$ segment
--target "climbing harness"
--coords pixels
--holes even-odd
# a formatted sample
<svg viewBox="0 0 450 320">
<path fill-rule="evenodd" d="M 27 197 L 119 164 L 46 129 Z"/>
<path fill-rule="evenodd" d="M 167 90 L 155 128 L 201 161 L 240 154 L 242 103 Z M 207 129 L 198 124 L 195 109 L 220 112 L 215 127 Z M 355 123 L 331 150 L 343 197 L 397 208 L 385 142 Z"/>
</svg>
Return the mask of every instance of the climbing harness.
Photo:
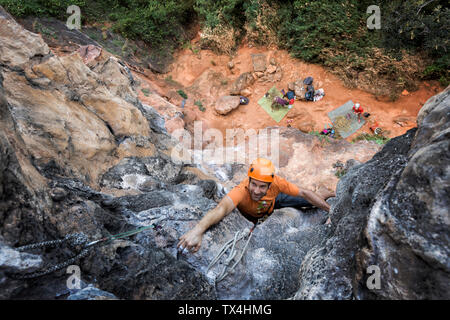
<svg viewBox="0 0 450 320">
<path fill-rule="evenodd" d="M 249 231 L 248 228 L 236 232 L 234 238 L 229 240 L 219 251 L 219 252 L 213 259 L 207 268 L 206 273 L 213 267 L 228 250 L 231 250 L 228 256 L 224 262 L 224 267 L 220 274 L 215 277 L 215 283 L 216 283 L 222 280 L 229 274 L 230 274 L 241 260 L 247 248 L 251 238 L 254 230 L 258 223 L 255 223 L 253 227 Z M 246 238 L 248 238 L 240 254 L 231 267 L 229 266 L 237 254 L 236 245 L 237 243 Z"/>
<path fill-rule="evenodd" d="M 159 231 L 162 227 L 154 223 L 150 224 L 152 225 L 141 227 L 137 229 L 113 235 L 89 242 L 87 236 L 82 233 L 69 234 L 62 239 L 42 242 L 23 246 L 14 249 L 20 252 L 40 248 L 46 248 L 62 246 L 63 244 L 67 244 L 72 249 L 80 251 L 78 254 L 61 263 L 54 265 L 43 270 L 25 274 L 12 273 L 7 275 L 12 278 L 17 279 L 30 279 L 40 277 L 62 269 L 70 265 L 87 256 L 92 248 L 96 245 L 103 243 L 108 244 L 115 240 L 131 236 L 152 228 Z"/>
</svg>

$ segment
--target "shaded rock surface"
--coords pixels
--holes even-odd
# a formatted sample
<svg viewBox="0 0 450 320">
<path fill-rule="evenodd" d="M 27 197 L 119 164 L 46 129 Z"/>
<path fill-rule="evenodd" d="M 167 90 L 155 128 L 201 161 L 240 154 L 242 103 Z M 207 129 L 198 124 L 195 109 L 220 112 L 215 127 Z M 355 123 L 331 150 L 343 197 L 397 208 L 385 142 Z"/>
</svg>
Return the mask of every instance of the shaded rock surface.
<svg viewBox="0 0 450 320">
<path fill-rule="evenodd" d="M 253 54 L 251 55 L 252 59 L 253 67 L 254 72 L 262 72 L 266 71 L 266 64 L 267 58 L 265 54 Z"/>
<path fill-rule="evenodd" d="M 21 46 L 2 46 L 0 69 L 0 158 L 1 187 L 0 192 L 0 233 L 5 244 L 12 249 L 3 250 L 0 274 L 3 298 L 36 298 L 59 299 L 70 295 L 66 286 L 67 275 L 63 269 L 38 279 L 26 280 L 11 280 L 4 272 L 30 273 L 36 266 L 29 263 L 31 256 L 19 255 L 15 261 L 11 259 L 15 247 L 48 240 L 60 239 L 71 233 L 82 232 L 92 240 L 124 231 L 132 227 L 117 211 L 106 205 L 115 195 L 95 191 L 92 187 L 99 187 L 100 178 L 107 170 L 129 156 L 154 156 L 161 153 L 161 160 L 149 159 L 150 169 L 145 173 L 154 173 L 154 178 L 171 181 L 170 171 L 164 171 L 164 153 L 172 147 L 171 139 L 164 131 L 163 120 L 147 106 L 141 105 L 133 88 L 133 79 L 124 65 L 114 58 L 105 59 L 91 70 L 77 54 L 60 57 L 54 56 L 39 36 L 23 29 L 0 8 L 0 37 L 13 44 L 9 39 L 21 38 Z M 122 299 L 209 299 L 216 296 L 204 276 L 182 261 L 178 261 L 163 250 L 151 245 L 144 247 L 126 239 L 107 246 L 95 247 L 86 258 L 79 262 L 82 280 L 96 285 Z M 37 250 L 45 268 L 67 260 L 77 254 L 72 248 L 61 247 L 44 252 Z M 172 178 L 178 174 L 175 165 Z"/>
<path fill-rule="evenodd" d="M 221 96 L 217 101 L 215 105 L 215 108 L 216 112 L 222 115 L 226 115 L 227 114 L 238 107 L 239 107 L 240 103 L 240 97 L 238 96 Z"/>
<path fill-rule="evenodd" d="M 173 60 L 172 56 L 164 53 L 158 54 L 147 44 L 140 40 L 134 40 L 126 39 L 110 30 L 102 30 L 101 27 L 81 25 L 81 30 L 67 28 L 65 21 L 60 21 L 51 17 L 27 17 L 19 20 L 20 24 L 33 33 L 40 33 L 47 44 L 53 49 L 63 54 L 71 53 L 77 50 L 81 46 L 85 46 L 92 45 L 101 47 L 119 57 L 138 70 L 141 71 L 148 68 L 154 72 L 160 73 L 164 73 L 168 72 L 170 64 Z M 193 37 L 192 30 L 185 30 L 188 39 Z"/>
<path fill-rule="evenodd" d="M 89 285 L 82 289 L 81 289 L 67 297 L 67 300 L 117 300 L 117 297 L 110 293 L 99 289 L 94 287 L 93 285 Z"/>
<path fill-rule="evenodd" d="M 301 287 L 295 295 L 295 299 L 448 299 L 450 291 L 449 282 L 450 263 L 449 258 L 449 159 L 449 129 L 450 87 L 444 92 L 430 99 L 424 106 L 418 118 L 418 129 L 412 129 L 402 136 L 392 139 L 368 162 L 351 168 L 337 184 L 337 203 L 332 207 L 331 218 L 334 223 L 331 235 L 311 250 L 305 258 L 299 273 Z M 368 271 L 369 266 L 377 266 L 380 271 L 380 287 L 369 289 L 368 282 L 372 271 Z"/>
<path fill-rule="evenodd" d="M 253 73 L 247 72 L 245 72 L 240 75 L 231 86 L 230 93 L 232 95 L 237 95 L 241 94 L 242 90 L 246 89 L 249 86 L 254 83 L 255 79 L 252 74 Z"/>
</svg>

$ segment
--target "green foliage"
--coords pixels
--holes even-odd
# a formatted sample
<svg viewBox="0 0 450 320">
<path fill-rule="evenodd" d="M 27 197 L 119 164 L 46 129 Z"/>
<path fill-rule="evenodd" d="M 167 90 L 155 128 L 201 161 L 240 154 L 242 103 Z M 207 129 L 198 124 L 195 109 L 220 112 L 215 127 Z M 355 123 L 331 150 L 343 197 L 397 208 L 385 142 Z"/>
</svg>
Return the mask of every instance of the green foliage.
<svg viewBox="0 0 450 320">
<path fill-rule="evenodd" d="M 0 5 L 4 7 L 8 12 L 14 16 L 23 17 L 31 15 L 42 16 L 51 16 L 56 17 L 62 19 L 67 19 L 69 16 L 66 11 L 70 5 L 76 5 L 80 7 L 80 10 L 86 6 L 86 0 L 0 0 Z"/>
<path fill-rule="evenodd" d="M 178 90 L 177 91 L 177 92 L 182 98 L 187 99 L 188 99 L 188 98 L 187 94 L 182 90 L 180 89 Z"/>
<path fill-rule="evenodd" d="M 337 169 L 335 173 L 334 173 L 336 177 L 340 179 L 343 176 L 347 173 L 347 170 L 343 169 Z"/>
<path fill-rule="evenodd" d="M 216 1 L 206 0 L 196 0 L 194 6 L 195 10 L 205 25 L 214 28 L 224 24 L 230 25 L 236 28 L 242 27 L 245 20 L 244 7 L 246 1 L 242 0 L 220 0 Z"/>
<path fill-rule="evenodd" d="M 427 67 L 424 72 L 424 79 L 438 79 L 443 87 L 447 87 L 450 83 L 450 53 L 448 53 L 443 56 L 435 60 L 434 63 Z"/>
<path fill-rule="evenodd" d="M 194 104 L 198 106 L 200 111 L 202 111 L 202 112 L 206 111 L 206 108 L 204 108 L 201 101 L 199 100 L 195 101 Z"/>
<path fill-rule="evenodd" d="M 150 93 L 150 90 L 146 88 L 142 88 L 141 90 L 146 97 L 148 97 Z"/>
<path fill-rule="evenodd" d="M 163 0 L 149 0 L 145 1 L 133 0 L 118 2 L 127 4 L 116 7 L 116 15 L 111 16 L 116 20 L 112 31 L 119 32 L 127 38 L 143 40 L 156 48 L 175 48 L 183 43 L 183 26 L 187 24 L 192 14 L 191 1 Z"/>
<path fill-rule="evenodd" d="M 82 18 L 92 22 L 113 21 L 113 31 L 120 33 L 127 38 L 144 40 L 155 48 L 171 50 L 182 43 L 185 25 L 189 23 L 195 15 L 193 8 L 193 1 L 163 0 L 101 0 L 97 1 L 91 0 L 0 0 L 0 5 L 4 6 L 12 15 L 21 17 L 26 16 L 52 16 L 64 20 L 68 18 L 67 7 L 73 4 L 80 6 Z"/>
<path fill-rule="evenodd" d="M 328 136 L 320 134 L 320 132 L 318 131 L 310 131 L 309 134 L 314 136 L 318 137 L 321 144 L 324 144 L 324 142 L 329 143 L 331 142 Z"/>
<path fill-rule="evenodd" d="M 439 56 L 448 53 L 449 46 L 448 27 L 450 24 L 450 11 L 447 1 L 433 1 L 413 0 L 409 1 L 389 0 L 382 0 L 382 5 L 389 14 L 384 16 L 382 25 L 383 33 L 383 43 L 385 47 L 394 49 L 405 48 L 415 49 L 420 48 L 425 50 L 432 54 Z"/>
<path fill-rule="evenodd" d="M 352 142 L 360 141 L 361 140 L 373 141 L 381 145 L 386 144 L 390 139 L 391 138 L 387 138 L 382 135 L 377 135 L 364 133 L 359 135 L 352 140 Z"/>
<path fill-rule="evenodd" d="M 355 53 L 357 57 L 366 55 L 366 48 L 375 44 L 377 40 L 373 35 L 370 35 L 365 25 L 365 19 L 366 15 L 365 10 L 361 11 L 357 0 L 331 1 L 317 1 L 297 0 L 290 4 L 284 4 L 282 12 L 284 18 L 279 30 L 279 36 L 283 37 L 285 46 L 290 50 L 293 56 L 300 58 L 306 61 L 326 63 L 333 63 L 332 59 L 348 59 L 348 53 Z M 332 50 L 342 54 L 335 57 L 328 58 L 324 53 L 324 49 Z"/>
<path fill-rule="evenodd" d="M 449 73 L 450 65 L 448 27 L 450 24 L 450 12 L 448 1 L 432 1 L 414 0 L 405 2 L 397 0 L 382 0 L 382 4 L 390 14 L 384 16 L 382 25 L 383 33 L 383 46 L 393 51 L 406 48 L 410 50 L 424 50 L 433 60 L 432 64 L 427 67 L 424 72 L 424 79 L 438 79 L 444 87 L 450 83 L 450 75 Z"/>
<path fill-rule="evenodd" d="M 230 42 L 230 46 L 235 47 L 247 32 L 257 43 L 259 37 L 261 44 L 266 44 L 273 32 L 278 45 L 289 50 L 293 56 L 309 62 L 320 63 L 328 67 L 344 66 L 358 72 L 371 67 L 364 62 L 369 60 L 373 48 L 389 48 L 391 56 L 399 57 L 400 49 L 407 49 L 411 51 L 425 51 L 433 60 L 422 75 L 426 79 L 439 79 L 443 85 L 449 84 L 449 48 L 448 27 L 450 23 L 450 11 L 447 0 L 413 0 L 409 1 L 393 0 L 324 0 L 320 1 L 300 0 L 281 1 L 277 0 L 109 0 L 0 0 L 0 5 L 4 6 L 12 15 L 20 17 L 31 15 L 40 16 L 52 16 L 64 21 L 68 18 L 67 7 L 74 4 L 80 7 L 83 21 L 98 23 L 112 22 L 112 29 L 126 38 L 142 40 L 151 45 L 161 55 L 170 55 L 174 49 L 187 44 L 186 26 L 198 18 L 202 26 L 217 30 L 216 34 L 230 34 L 235 40 Z M 381 30 L 369 30 L 366 25 L 368 15 L 365 11 L 369 5 L 379 5 L 381 10 Z M 194 53 L 199 51 L 199 47 L 189 47 Z M 230 28 L 236 32 L 229 32 Z"/>
<path fill-rule="evenodd" d="M 171 75 L 169 75 L 164 78 L 164 79 L 167 83 L 173 86 L 176 86 L 180 87 L 181 85 L 181 84 L 174 80 Z"/>
</svg>

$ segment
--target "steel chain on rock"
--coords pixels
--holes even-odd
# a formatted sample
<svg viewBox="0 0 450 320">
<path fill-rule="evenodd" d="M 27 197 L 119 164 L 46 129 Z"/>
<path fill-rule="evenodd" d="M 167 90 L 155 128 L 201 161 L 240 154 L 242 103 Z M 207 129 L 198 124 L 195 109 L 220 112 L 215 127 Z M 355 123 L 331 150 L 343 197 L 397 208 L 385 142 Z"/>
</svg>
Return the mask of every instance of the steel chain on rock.
<svg viewBox="0 0 450 320">
<path fill-rule="evenodd" d="M 154 222 L 150 225 L 133 230 L 121 233 L 90 242 L 85 234 L 81 233 L 70 234 L 59 240 L 45 241 L 16 248 L 14 249 L 20 252 L 39 248 L 52 247 L 58 247 L 67 242 L 67 245 L 73 249 L 81 252 L 75 256 L 63 262 L 47 268 L 47 269 L 26 274 L 12 273 L 8 274 L 11 278 L 18 279 L 29 279 L 38 277 L 49 274 L 66 267 L 74 263 L 78 260 L 87 256 L 89 252 L 95 245 L 103 242 L 115 240 L 131 236 L 154 227 L 158 231 L 161 227 Z M 160 218 L 155 221 L 161 221 L 164 218 Z"/>
<path fill-rule="evenodd" d="M 44 270 L 22 275 L 18 274 L 11 274 L 10 276 L 15 279 L 30 279 L 40 277 L 54 272 L 62 269 L 70 265 L 71 265 L 80 259 L 86 257 L 89 253 L 89 252 L 92 247 L 91 247 L 83 249 L 78 255 L 77 255 L 71 258 L 64 262 L 50 267 Z"/>
<path fill-rule="evenodd" d="M 82 233 L 77 233 L 68 235 L 64 238 L 59 240 L 45 241 L 16 248 L 14 249 L 20 252 L 39 248 L 54 247 L 63 246 L 61 245 L 67 242 L 70 247 L 75 249 L 80 246 L 86 245 L 88 241 L 87 236 Z M 78 260 L 87 256 L 92 246 L 88 247 L 85 247 L 80 253 L 64 262 L 57 264 L 46 269 L 42 271 L 38 271 L 26 274 L 9 274 L 10 277 L 16 279 L 29 279 L 38 277 L 46 275 L 64 268 L 74 263 Z"/>
<path fill-rule="evenodd" d="M 27 245 L 20 247 L 14 249 L 21 252 L 38 248 L 52 247 L 55 247 L 62 244 L 66 242 L 68 242 L 69 246 L 74 247 L 82 245 L 88 242 L 88 238 L 82 233 L 74 233 L 76 234 L 71 234 L 66 236 L 65 238 L 57 240 L 47 241 Z"/>
</svg>

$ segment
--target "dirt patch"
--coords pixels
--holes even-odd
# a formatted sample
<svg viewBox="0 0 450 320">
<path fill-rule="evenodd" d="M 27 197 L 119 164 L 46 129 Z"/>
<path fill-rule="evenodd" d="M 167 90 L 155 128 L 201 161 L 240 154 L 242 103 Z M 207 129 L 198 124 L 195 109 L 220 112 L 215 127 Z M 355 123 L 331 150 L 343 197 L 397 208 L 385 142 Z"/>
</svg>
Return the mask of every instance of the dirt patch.
<svg viewBox="0 0 450 320">
<path fill-rule="evenodd" d="M 239 48 L 234 56 L 222 55 L 217 54 L 210 50 L 201 50 L 195 53 L 189 49 L 180 50 L 175 56 L 170 72 L 164 76 L 156 76 L 158 83 L 166 83 L 160 88 L 165 96 L 173 87 L 164 80 L 168 77 L 178 84 L 183 86 L 188 96 L 202 101 L 205 108 L 203 112 L 193 103 L 186 103 L 183 109 L 179 104 L 179 111 L 196 115 L 190 119 L 203 120 L 208 128 L 214 128 L 220 130 L 225 137 L 226 129 L 239 128 L 246 130 L 253 129 L 257 131 L 264 128 L 278 125 L 284 127 L 288 125 L 288 120 L 293 120 L 289 123 L 293 128 L 298 128 L 305 132 L 322 130 L 326 124 L 332 123 L 327 114 L 349 100 L 360 103 L 365 111 L 371 114 L 366 124 L 354 134 L 345 139 L 351 141 L 360 134 L 366 133 L 371 134 L 370 127 L 376 122 L 384 131 L 386 136 L 391 138 L 403 134 L 411 128 L 416 126 L 415 120 L 418 112 L 428 98 L 443 90 L 437 81 L 424 81 L 405 93 L 400 95 L 394 103 L 389 96 L 378 95 L 356 88 L 350 88 L 338 77 L 330 71 L 321 66 L 307 63 L 291 57 L 287 51 L 263 48 L 249 47 L 244 45 Z M 249 105 L 242 105 L 225 116 L 217 114 L 214 110 L 214 102 L 222 95 L 228 94 L 231 85 L 243 72 L 253 72 L 253 68 L 251 54 L 263 53 L 269 61 L 274 61 L 282 68 L 281 81 L 259 78 L 249 88 Z M 274 85 L 279 89 L 287 89 L 289 83 L 308 76 L 313 76 L 315 89 L 324 88 L 325 96 L 322 100 L 315 102 L 295 101 L 293 107 L 282 121 L 277 124 L 256 102 Z M 219 78 L 223 87 L 214 89 L 207 81 L 198 81 L 202 78 L 207 79 L 206 73 L 223 75 Z M 195 92 L 190 92 L 189 87 L 195 87 Z M 198 36 L 193 43 L 194 46 L 199 39 Z M 147 80 L 142 78 L 144 86 Z"/>
</svg>

